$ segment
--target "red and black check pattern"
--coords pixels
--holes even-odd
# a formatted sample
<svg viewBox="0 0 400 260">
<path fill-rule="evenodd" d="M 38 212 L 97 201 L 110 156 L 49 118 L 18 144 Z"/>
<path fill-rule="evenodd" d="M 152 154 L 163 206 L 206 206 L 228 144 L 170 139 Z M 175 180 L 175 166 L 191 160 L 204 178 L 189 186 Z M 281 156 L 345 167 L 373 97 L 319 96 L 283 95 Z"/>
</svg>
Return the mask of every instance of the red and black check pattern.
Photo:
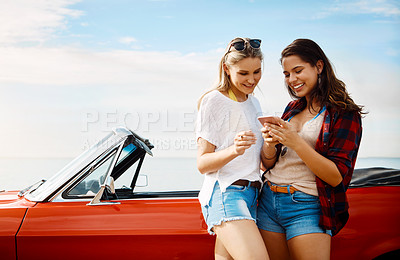
<svg viewBox="0 0 400 260">
<path fill-rule="evenodd" d="M 333 187 L 316 177 L 316 181 L 322 212 L 320 219 L 320 226 L 328 230 L 332 230 L 333 235 L 337 234 L 343 227 L 346 223 L 349 217 L 348 210 L 349 207 L 346 195 L 346 191 L 349 185 L 353 172 L 361 139 L 362 133 L 361 117 L 359 113 L 355 112 L 336 111 L 328 107 L 321 130 L 317 140 L 315 150 L 335 163 L 344 180 L 338 186 Z M 289 103 L 284 112 L 282 119 L 286 120 L 306 108 L 306 100 L 303 98 Z"/>
</svg>

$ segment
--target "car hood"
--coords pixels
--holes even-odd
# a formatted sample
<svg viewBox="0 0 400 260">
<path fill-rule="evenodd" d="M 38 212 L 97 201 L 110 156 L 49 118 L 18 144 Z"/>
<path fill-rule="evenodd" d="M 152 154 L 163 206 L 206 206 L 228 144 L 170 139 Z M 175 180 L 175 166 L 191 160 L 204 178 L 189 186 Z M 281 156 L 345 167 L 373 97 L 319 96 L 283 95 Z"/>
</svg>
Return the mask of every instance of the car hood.
<svg viewBox="0 0 400 260">
<path fill-rule="evenodd" d="M 19 197 L 18 195 L 18 191 L 0 191 L 0 208 L 25 208 L 33 206 L 35 203 L 28 201 L 23 197 Z"/>
<path fill-rule="evenodd" d="M 18 201 L 21 198 L 18 195 L 18 191 L 4 191 L 0 192 L 0 204 L 6 204 Z"/>
</svg>

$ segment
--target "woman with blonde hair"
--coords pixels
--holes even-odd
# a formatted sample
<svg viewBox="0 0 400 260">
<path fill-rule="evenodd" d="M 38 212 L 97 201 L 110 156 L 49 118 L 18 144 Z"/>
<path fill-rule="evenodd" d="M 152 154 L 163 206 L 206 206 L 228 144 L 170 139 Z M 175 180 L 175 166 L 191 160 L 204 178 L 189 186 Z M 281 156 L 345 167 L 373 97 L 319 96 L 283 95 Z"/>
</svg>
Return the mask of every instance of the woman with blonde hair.
<svg viewBox="0 0 400 260">
<path fill-rule="evenodd" d="M 199 110 L 196 125 L 196 135 L 198 146 L 197 166 L 199 171 L 205 175 L 204 182 L 199 197 L 204 217 L 210 234 L 216 234 L 215 259 L 268 259 L 268 255 L 261 236 L 256 224 L 256 215 L 257 199 L 261 185 L 260 170 L 260 154 L 263 141 L 260 130 L 261 126 L 256 117 L 261 114 L 261 109 L 258 101 L 252 94 L 261 77 L 263 56 L 260 48 L 261 40 L 245 38 L 235 38 L 229 44 L 219 64 L 219 81 L 215 89 L 204 94 L 199 101 Z"/>
</svg>

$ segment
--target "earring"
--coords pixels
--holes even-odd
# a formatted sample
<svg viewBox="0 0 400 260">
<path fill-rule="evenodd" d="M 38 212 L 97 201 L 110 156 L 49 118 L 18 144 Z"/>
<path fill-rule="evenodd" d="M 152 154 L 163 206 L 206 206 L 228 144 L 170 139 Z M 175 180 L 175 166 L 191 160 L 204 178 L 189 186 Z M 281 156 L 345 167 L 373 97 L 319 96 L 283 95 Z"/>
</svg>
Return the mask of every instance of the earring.
<svg viewBox="0 0 400 260">
<path fill-rule="evenodd" d="M 321 74 L 318 74 L 318 85 L 322 84 L 321 83 Z"/>
</svg>

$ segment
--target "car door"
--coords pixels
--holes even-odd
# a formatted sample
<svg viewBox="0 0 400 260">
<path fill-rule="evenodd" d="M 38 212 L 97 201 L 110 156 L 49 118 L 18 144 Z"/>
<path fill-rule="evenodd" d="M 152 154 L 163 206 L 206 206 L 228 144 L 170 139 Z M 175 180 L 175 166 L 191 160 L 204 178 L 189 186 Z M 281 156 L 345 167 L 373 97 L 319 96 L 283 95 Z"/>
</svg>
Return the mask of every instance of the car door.
<svg viewBox="0 0 400 260">
<path fill-rule="evenodd" d="M 30 259 L 82 259 L 87 257 L 98 259 L 122 259 L 128 257 L 132 259 L 212 259 L 214 239 L 205 231 L 199 204 L 195 198 L 165 198 L 163 199 L 142 199 L 114 200 L 120 204 L 88 206 L 86 202 L 60 202 L 40 203 L 28 211 L 17 237 L 17 252 L 19 260 Z"/>
</svg>

